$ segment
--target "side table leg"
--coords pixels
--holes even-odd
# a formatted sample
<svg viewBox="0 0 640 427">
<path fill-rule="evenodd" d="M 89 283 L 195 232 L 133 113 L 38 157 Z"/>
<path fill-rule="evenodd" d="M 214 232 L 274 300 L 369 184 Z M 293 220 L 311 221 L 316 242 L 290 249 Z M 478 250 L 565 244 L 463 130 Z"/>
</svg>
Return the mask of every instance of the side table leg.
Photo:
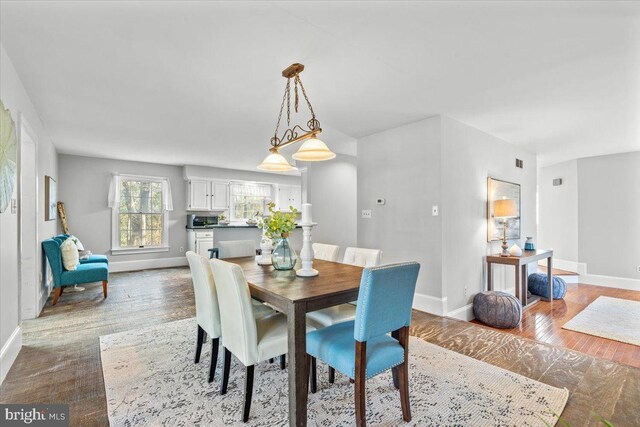
<svg viewBox="0 0 640 427">
<path fill-rule="evenodd" d="M 523 265 L 521 269 L 522 279 L 522 287 L 523 303 L 523 307 L 524 307 L 529 304 L 528 303 L 528 281 L 527 268 L 527 264 Z"/>
<path fill-rule="evenodd" d="M 548 257 L 547 268 L 548 290 L 549 299 L 549 303 L 553 301 L 553 283 L 552 262 L 552 257 Z"/>
<path fill-rule="evenodd" d="M 515 274 L 515 288 L 516 298 L 518 298 L 521 302 L 524 308 L 524 298 L 522 297 L 521 288 L 520 274 L 521 270 L 520 269 L 518 265 L 514 266 Z"/>
<path fill-rule="evenodd" d="M 493 263 L 489 262 L 487 264 L 487 289 L 488 291 L 492 291 L 493 290 L 492 271 L 492 264 Z"/>
</svg>

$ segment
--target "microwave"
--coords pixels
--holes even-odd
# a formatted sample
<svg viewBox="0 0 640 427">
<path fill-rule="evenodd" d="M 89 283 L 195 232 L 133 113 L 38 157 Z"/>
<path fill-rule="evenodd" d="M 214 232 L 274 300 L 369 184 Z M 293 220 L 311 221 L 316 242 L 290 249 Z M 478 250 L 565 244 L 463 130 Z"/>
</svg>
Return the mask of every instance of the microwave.
<svg viewBox="0 0 640 427">
<path fill-rule="evenodd" d="M 187 214 L 187 228 L 209 228 L 213 226 L 218 224 L 218 216 L 206 216 L 194 214 Z"/>
</svg>

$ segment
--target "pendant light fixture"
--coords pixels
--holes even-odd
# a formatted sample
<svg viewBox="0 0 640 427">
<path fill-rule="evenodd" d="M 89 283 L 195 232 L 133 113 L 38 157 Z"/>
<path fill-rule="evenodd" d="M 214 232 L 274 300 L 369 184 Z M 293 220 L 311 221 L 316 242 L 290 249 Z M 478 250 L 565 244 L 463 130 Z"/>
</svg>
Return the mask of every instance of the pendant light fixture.
<svg viewBox="0 0 640 427">
<path fill-rule="evenodd" d="M 280 148 L 299 142 L 303 142 L 300 148 L 292 157 L 298 161 L 323 161 L 335 158 L 336 154 L 331 151 L 324 142 L 317 137 L 321 132 L 320 123 L 317 119 L 299 75 L 304 69 L 304 65 L 295 63 L 285 69 L 282 74 L 287 80 L 274 135 L 270 140 L 270 153 L 257 168 L 262 170 L 276 172 L 296 170 L 279 152 Z M 297 125 L 291 126 L 291 80 L 293 80 L 294 90 L 294 111 L 298 113 L 299 99 L 299 87 L 312 117 L 306 123 L 307 129 Z M 284 109 L 286 103 L 287 110 L 287 128 L 280 138 L 278 132 Z"/>
</svg>

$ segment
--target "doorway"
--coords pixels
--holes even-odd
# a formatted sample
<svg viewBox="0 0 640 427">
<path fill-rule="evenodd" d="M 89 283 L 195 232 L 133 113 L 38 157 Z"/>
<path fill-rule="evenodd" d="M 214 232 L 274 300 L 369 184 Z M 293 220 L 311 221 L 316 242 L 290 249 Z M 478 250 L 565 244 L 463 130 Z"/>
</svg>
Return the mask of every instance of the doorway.
<svg viewBox="0 0 640 427">
<path fill-rule="evenodd" d="M 37 143 L 35 134 L 23 116 L 21 116 L 20 125 L 20 139 L 19 162 L 20 167 L 19 196 L 20 270 L 20 305 L 21 319 L 32 319 L 38 317 L 40 309 L 41 289 L 38 271 L 38 192 Z"/>
</svg>

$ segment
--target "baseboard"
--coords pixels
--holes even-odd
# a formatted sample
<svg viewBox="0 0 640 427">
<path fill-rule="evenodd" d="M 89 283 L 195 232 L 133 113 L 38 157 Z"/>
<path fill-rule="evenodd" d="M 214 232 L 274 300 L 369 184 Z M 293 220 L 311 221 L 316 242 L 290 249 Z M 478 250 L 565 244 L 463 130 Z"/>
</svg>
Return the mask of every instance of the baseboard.
<svg viewBox="0 0 640 427">
<path fill-rule="evenodd" d="M 186 257 L 172 257 L 170 258 L 162 258 L 142 260 L 122 261 L 110 262 L 109 267 L 110 272 L 120 272 L 141 270 L 159 268 L 165 268 L 189 265 Z"/>
<path fill-rule="evenodd" d="M 559 259 L 553 258 L 553 267 L 559 269 L 568 271 L 575 272 L 580 275 L 586 274 L 586 264 L 581 262 Z M 547 265 L 547 259 L 545 259 L 541 261 L 540 260 L 539 264 L 545 266 Z"/>
<path fill-rule="evenodd" d="M 471 303 L 452 311 L 447 313 L 447 317 L 455 318 L 459 320 L 470 321 L 474 319 L 475 317 L 473 313 L 473 304 Z"/>
<path fill-rule="evenodd" d="M 418 310 L 437 315 L 441 316 L 445 316 L 447 312 L 447 298 L 439 298 L 419 293 L 415 293 L 413 303 L 413 308 Z"/>
<path fill-rule="evenodd" d="M 1 385 L 15 360 L 22 346 L 22 330 L 19 325 L 13 332 L 5 344 L 0 351 L 0 383 Z"/>
<path fill-rule="evenodd" d="M 47 301 L 50 293 L 48 287 L 43 290 L 41 290 L 39 302 L 38 312 L 36 316 L 38 318 Z"/>
<path fill-rule="evenodd" d="M 586 284 L 630 290 L 640 291 L 640 280 L 610 276 L 600 275 L 586 274 L 580 276 L 578 282 L 582 284 Z"/>
</svg>

